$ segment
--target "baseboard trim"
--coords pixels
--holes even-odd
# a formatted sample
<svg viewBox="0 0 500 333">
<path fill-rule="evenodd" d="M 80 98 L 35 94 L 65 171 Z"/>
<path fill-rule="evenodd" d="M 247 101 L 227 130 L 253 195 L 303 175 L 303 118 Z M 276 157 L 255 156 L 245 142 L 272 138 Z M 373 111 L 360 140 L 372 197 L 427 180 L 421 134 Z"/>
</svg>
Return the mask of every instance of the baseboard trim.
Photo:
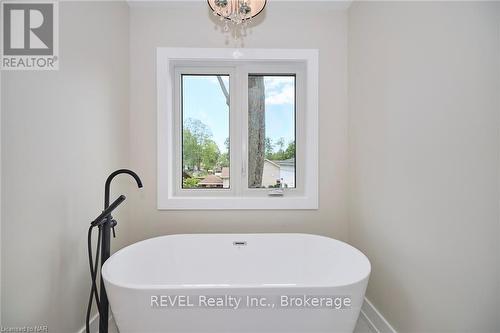
<svg viewBox="0 0 500 333">
<path fill-rule="evenodd" d="M 398 333 L 368 299 L 366 297 L 361 309 L 361 314 L 370 328 L 374 333 Z"/>
<path fill-rule="evenodd" d="M 91 333 L 98 333 L 99 331 L 99 314 L 97 313 L 92 317 L 90 319 L 89 327 Z M 86 327 L 85 325 L 77 332 L 80 333 L 86 333 Z M 109 316 L 109 323 L 114 325 L 114 323 L 112 323 L 113 319 L 111 313 Z"/>
<path fill-rule="evenodd" d="M 98 317 L 98 313 L 95 314 L 95 315 L 90 318 L 89 326 L 90 330 L 91 333 L 97 333 L 98 331 L 99 322 Z M 77 332 L 80 333 L 86 333 L 86 327 L 85 325 Z"/>
</svg>

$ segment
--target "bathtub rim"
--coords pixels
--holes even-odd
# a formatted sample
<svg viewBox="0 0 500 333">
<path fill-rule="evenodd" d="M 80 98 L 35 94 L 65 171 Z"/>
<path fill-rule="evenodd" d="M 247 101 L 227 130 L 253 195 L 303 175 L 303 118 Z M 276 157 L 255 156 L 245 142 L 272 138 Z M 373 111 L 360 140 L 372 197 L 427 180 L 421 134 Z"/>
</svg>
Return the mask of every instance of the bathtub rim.
<svg viewBox="0 0 500 333">
<path fill-rule="evenodd" d="M 264 233 L 189 233 L 169 234 L 149 238 L 133 243 L 122 248 L 111 255 L 101 268 L 101 276 L 104 281 L 110 285 L 124 289 L 141 290 L 154 290 L 158 289 L 173 290 L 190 290 L 213 289 L 294 289 L 305 288 L 309 289 L 332 288 L 338 288 L 345 287 L 357 284 L 365 280 L 368 280 L 371 274 L 371 263 L 367 256 L 360 250 L 348 243 L 337 239 L 322 235 L 303 233 L 284 233 L 280 232 L 274 233 Z M 354 280 L 350 283 L 333 285 L 329 284 L 285 284 L 281 285 L 275 284 L 219 284 L 188 284 L 184 285 L 180 284 L 141 284 L 119 283 L 109 278 L 108 265 L 113 257 L 124 251 L 141 243 L 161 238 L 187 236 L 194 236 L 196 235 L 209 235 L 213 236 L 222 235 L 248 236 L 257 235 L 279 235 L 302 236 L 309 236 L 326 239 L 326 240 L 339 242 L 346 246 L 363 257 L 368 265 L 366 276 L 359 279 Z"/>
</svg>

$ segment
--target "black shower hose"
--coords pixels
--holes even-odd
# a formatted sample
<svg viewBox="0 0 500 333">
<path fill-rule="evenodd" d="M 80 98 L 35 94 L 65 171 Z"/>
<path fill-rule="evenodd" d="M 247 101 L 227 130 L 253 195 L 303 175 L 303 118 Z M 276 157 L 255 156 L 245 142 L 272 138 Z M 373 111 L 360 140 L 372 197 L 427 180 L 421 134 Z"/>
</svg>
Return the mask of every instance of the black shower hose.
<svg viewBox="0 0 500 333">
<path fill-rule="evenodd" d="M 124 195 L 120 195 L 112 204 L 106 204 L 106 208 L 102 212 L 91 224 L 88 230 L 88 255 L 91 278 L 91 289 L 86 316 L 86 332 L 90 333 L 90 315 L 92 307 L 93 299 L 95 297 L 97 307 L 99 316 L 99 321 L 100 327 L 104 327 L 103 322 L 104 319 L 102 315 L 103 311 L 98 294 L 96 281 L 99 265 L 99 256 L 101 244 L 102 231 L 102 227 L 104 224 L 114 222 L 116 226 L 116 221 L 112 220 L 111 212 L 119 206 L 126 198 Z M 95 264 L 92 255 L 92 230 L 94 227 L 98 227 L 98 236 L 96 253 Z M 105 292 L 103 289 L 101 292 Z"/>
<path fill-rule="evenodd" d="M 99 298 L 96 281 L 98 268 L 100 250 L 101 232 L 101 225 L 98 226 L 98 234 L 96 254 L 96 259 L 94 264 L 92 253 L 92 229 L 96 226 L 91 225 L 88 230 L 88 255 L 91 277 L 91 289 L 87 308 L 86 319 L 86 333 L 90 333 L 90 316 L 94 297 L 95 297 L 97 308 L 99 315 L 99 320 L 101 325 L 102 318 Z"/>
</svg>

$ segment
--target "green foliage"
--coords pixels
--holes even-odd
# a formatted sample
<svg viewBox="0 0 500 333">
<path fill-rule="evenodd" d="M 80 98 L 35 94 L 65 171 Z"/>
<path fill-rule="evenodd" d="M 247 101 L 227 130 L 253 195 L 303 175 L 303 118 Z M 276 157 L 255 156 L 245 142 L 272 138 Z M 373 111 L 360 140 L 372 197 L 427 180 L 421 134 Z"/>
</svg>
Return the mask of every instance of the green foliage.
<svg viewBox="0 0 500 333">
<path fill-rule="evenodd" d="M 225 152 L 227 153 L 224 153 L 220 154 L 219 159 L 217 162 L 217 166 L 221 168 L 225 167 L 229 167 L 229 159 L 230 161 L 229 153 Z"/>
<path fill-rule="evenodd" d="M 269 160 L 269 158 L 273 153 L 274 148 L 273 145 L 272 140 L 268 137 L 266 137 L 265 140 L 265 155 Z"/>
<path fill-rule="evenodd" d="M 187 127 L 183 131 L 183 163 L 185 168 L 189 170 L 193 170 L 201 165 L 201 145 L 199 144 L 197 139 Z"/>
<path fill-rule="evenodd" d="M 183 133 L 183 167 L 188 170 L 209 170 L 214 168 L 220 156 L 220 152 L 218 146 L 212 139 L 212 134 L 209 128 L 202 122 L 200 120 L 189 118 L 184 122 Z"/>
<path fill-rule="evenodd" d="M 282 137 L 273 144 L 272 140 L 270 138 L 266 138 L 265 145 L 266 159 L 273 160 L 284 160 L 296 157 L 295 156 L 296 150 L 294 141 L 289 142 L 287 147 L 285 150 L 285 141 Z"/>
<path fill-rule="evenodd" d="M 216 164 L 217 166 L 221 168 L 224 167 L 229 167 L 230 156 L 229 153 L 230 147 L 230 143 L 229 138 L 226 138 L 224 145 L 225 145 L 226 151 L 226 152 L 220 154 L 219 158 Z"/>
<path fill-rule="evenodd" d="M 200 180 L 196 178 L 184 178 L 183 181 L 183 188 L 197 188 L 197 186 Z"/>
<path fill-rule="evenodd" d="M 213 140 L 210 139 L 205 141 L 203 145 L 201 150 L 202 154 L 202 163 L 204 167 L 208 170 L 213 170 L 216 164 L 219 159 L 220 153 L 219 149 L 217 145 Z"/>
<path fill-rule="evenodd" d="M 276 141 L 275 145 L 278 150 L 278 152 L 281 151 L 283 151 L 285 145 L 285 141 L 283 137 L 282 137 Z"/>
<path fill-rule="evenodd" d="M 295 141 L 291 141 L 293 142 L 290 142 L 287 148 L 284 153 L 284 159 L 286 159 L 295 158 L 296 152 L 296 148 Z"/>
</svg>

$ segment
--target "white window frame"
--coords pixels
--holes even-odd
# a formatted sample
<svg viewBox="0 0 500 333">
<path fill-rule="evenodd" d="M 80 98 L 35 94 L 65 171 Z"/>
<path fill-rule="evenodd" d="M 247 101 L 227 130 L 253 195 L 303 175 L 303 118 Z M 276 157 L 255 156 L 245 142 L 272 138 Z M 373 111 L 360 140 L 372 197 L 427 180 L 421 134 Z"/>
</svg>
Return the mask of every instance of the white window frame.
<svg viewBox="0 0 500 333">
<path fill-rule="evenodd" d="M 159 210 L 268 209 L 318 209 L 318 49 L 288 49 L 170 48 L 159 47 L 157 51 L 157 160 L 158 164 L 157 175 L 157 202 Z M 264 75 L 292 73 L 297 74 L 296 127 L 296 140 L 297 150 L 296 163 L 297 189 L 285 189 L 283 196 L 268 196 L 269 189 L 248 189 L 246 172 L 247 164 L 246 140 L 235 140 L 234 137 L 247 137 L 248 125 L 246 112 L 235 112 L 235 110 L 247 110 L 247 88 L 230 83 L 231 104 L 230 109 L 230 156 L 230 189 L 182 189 L 178 178 L 182 169 L 179 165 L 180 156 L 180 131 L 178 98 L 174 93 L 179 90 L 177 78 L 180 72 L 188 74 L 190 71 L 209 74 L 217 72 L 215 67 L 231 73 L 232 77 L 254 73 L 257 68 Z M 243 175 L 243 181 L 235 181 L 237 175 Z M 247 80 L 236 80 L 242 82 Z"/>
</svg>

